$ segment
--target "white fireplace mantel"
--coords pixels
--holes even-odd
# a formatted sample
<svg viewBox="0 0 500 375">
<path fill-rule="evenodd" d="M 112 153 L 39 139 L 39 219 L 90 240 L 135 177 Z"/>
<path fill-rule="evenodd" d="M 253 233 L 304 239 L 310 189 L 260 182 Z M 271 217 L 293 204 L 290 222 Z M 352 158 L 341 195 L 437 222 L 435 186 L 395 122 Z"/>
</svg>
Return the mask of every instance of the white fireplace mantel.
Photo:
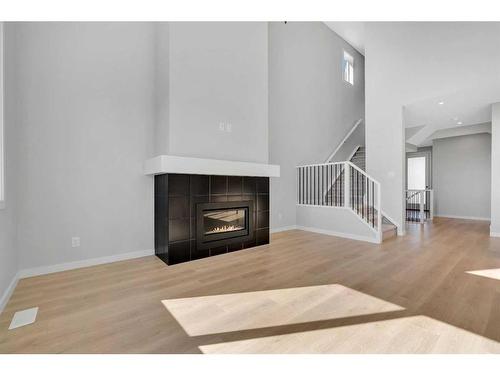
<svg viewBox="0 0 500 375">
<path fill-rule="evenodd" d="M 144 164 L 144 175 L 153 175 L 169 173 L 190 174 L 219 175 L 249 176 L 272 177 L 280 177 L 280 166 L 276 165 L 245 162 L 210 159 L 164 155 L 160 155 L 147 160 Z"/>
</svg>

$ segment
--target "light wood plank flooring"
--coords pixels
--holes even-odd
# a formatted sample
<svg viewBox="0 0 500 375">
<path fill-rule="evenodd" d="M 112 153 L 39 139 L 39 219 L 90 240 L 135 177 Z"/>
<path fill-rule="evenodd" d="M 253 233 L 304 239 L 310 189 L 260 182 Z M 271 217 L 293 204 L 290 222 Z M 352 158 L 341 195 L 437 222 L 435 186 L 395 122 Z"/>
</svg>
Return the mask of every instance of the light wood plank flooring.
<svg viewBox="0 0 500 375">
<path fill-rule="evenodd" d="M 392 238 L 378 245 L 301 231 L 291 231 L 275 234 L 269 245 L 168 267 L 154 256 L 21 280 L 0 319 L 0 353 L 380 353 L 461 353 L 500 352 L 500 240 L 488 237 L 489 223 L 483 222 L 435 218 L 434 224 L 410 225 L 406 236 Z M 35 324 L 7 331 L 13 312 L 39 305 L 38 319 Z"/>
</svg>

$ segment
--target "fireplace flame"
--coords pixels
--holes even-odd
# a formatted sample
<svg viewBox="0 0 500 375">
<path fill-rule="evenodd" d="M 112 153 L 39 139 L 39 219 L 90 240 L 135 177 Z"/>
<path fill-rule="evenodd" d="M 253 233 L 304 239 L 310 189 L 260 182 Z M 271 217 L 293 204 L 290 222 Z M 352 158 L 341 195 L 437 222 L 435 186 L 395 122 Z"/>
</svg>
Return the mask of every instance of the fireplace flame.
<svg viewBox="0 0 500 375">
<path fill-rule="evenodd" d="M 207 234 L 218 233 L 231 231 L 242 230 L 244 229 L 244 227 L 233 225 L 226 225 L 219 227 L 215 227 L 210 230 L 205 233 Z"/>
</svg>

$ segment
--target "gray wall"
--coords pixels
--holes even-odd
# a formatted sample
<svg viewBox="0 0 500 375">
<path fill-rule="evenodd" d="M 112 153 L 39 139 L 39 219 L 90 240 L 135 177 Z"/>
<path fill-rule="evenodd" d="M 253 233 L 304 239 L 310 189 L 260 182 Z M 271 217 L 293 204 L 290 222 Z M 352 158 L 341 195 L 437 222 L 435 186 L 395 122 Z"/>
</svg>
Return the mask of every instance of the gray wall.
<svg viewBox="0 0 500 375">
<path fill-rule="evenodd" d="M 351 128 L 356 120 L 364 117 L 364 58 L 336 34 L 320 22 L 289 23 L 274 22 L 269 24 L 269 139 L 270 163 L 281 165 L 281 178 L 271 179 L 271 225 L 274 229 L 296 224 L 296 172 L 295 167 L 303 164 L 324 162 Z M 355 70 L 354 87 L 342 79 L 342 58 L 344 49 L 354 57 Z"/>
<path fill-rule="evenodd" d="M 173 155 L 268 163 L 268 26 L 265 22 L 174 22 L 169 24 L 169 153 Z M 219 130 L 219 123 L 231 124 L 231 132 Z"/>
<path fill-rule="evenodd" d="M 50 265 L 153 248 L 153 179 L 144 177 L 142 167 L 144 160 L 152 156 L 153 144 L 154 96 L 154 26 L 150 23 L 22 23 L 14 26 L 16 34 L 16 108 L 15 121 L 20 133 L 18 173 L 18 246 L 21 251 L 20 268 Z M 81 247 L 71 248 L 71 236 L 81 236 Z"/>
<path fill-rule="evenodd" d="M 5 159 L 5 185 L 6 205 L 5 209 L 0 209 L 0 304 L 2 296 L 11 282 L 18 270 L 18 256 L 16 242 L 16 223 L 15 210 L 17 186 L 16 170 L 17 146 L 17 133 L 15 123 L 11 122 L 13 109 L 15 102 L 14 98 L 6 93 L 11 91 L 15 83 L 13 72 L 14 72 L 15 65 L 12 59 L 12 53 L 14 44 L 10 37 L 10 28 L 6 26 L 4 32 L 5 32 L 4 59 L 4 89 L 5 93 L 4 102 L 4 139 L 5 149 L 4 153 Z"/>
<path fill-rule="evenodd" d="M 433 186 L 435 193 L 435 215 L 468 217 L 473 218 L 490 218 L 491 166 L 491 134 L 476 134 L 433 140 Z"/>
</svg>

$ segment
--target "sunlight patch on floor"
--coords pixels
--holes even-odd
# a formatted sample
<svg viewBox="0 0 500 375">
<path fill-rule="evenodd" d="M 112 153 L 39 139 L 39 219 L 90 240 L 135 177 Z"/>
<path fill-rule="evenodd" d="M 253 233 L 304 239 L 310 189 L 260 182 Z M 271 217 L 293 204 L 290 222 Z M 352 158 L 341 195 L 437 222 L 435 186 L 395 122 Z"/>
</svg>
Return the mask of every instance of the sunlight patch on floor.
<svg viewBox="0 0 500 375">
<path fill-rule="evenodd" d="M 500 280 L 500 267 L 496 269 L 474 270 L 475 271 L 466 271 L 466 273 L 473 274 L 473 275 L 485 277 L 493 279 Z"/>
<path fill-rule="evenodd" d="M 500 353 L 500 344 L 495 341 L 425 316 L 411 316 L 406 317 L 374 322 L 280 335 L 206 345 L 199 346 L 200 350 L 205 354 L 226 353 L 360 353 Z"/>
<path fill-rule="evenodd" d="M 189 336 L 197 336 L 269 327 L 334 319 L 378 313 L 405 310 L 399 306 L 338 284 L 312 286 L 217 295 L 165 300 L 161 301 L 183 328 Z"/>
</svg>

